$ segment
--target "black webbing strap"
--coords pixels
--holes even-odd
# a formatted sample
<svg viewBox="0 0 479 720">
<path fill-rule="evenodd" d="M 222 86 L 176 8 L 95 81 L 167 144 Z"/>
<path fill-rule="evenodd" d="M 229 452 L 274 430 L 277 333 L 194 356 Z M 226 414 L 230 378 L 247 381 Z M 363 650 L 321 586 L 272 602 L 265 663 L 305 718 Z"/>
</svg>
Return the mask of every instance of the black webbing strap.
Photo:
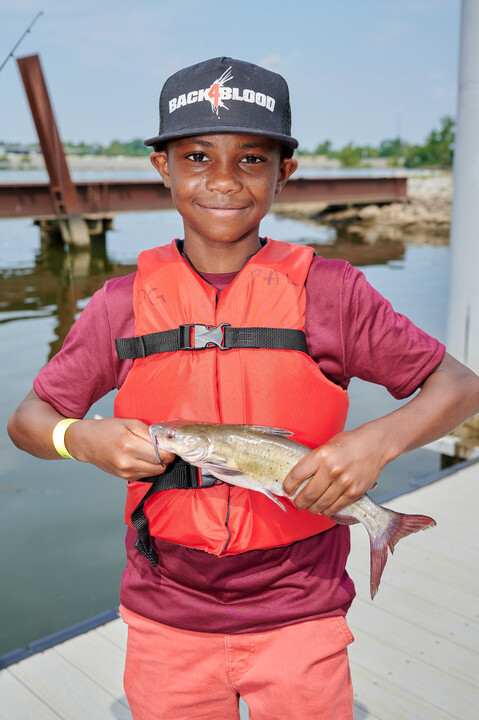
<svg viewBox="0 0 479 720">
<path fill-rule="evenodd" d="M 140 502 L 133 511 L 131 515 L 131 522 L 137 533 L 135 548 L 145 557 L 149 560 L 153 567 L 157 566 L 158 556 L 152 545 L 148 521 L 144 511 L 145 503 L 154 493 L 170 489 L 189 489 L 201 487 L 208 487 L 219 482 L 214 477 L 202 474 L 200 486 L 198 482 L 198 469 L 178 457 L 167 468 L 163 474 L 152 477 L 141 479 L 145 482 L 152 482 L 151 486 Z"/>
<path fill-rule="evenodd" d="M 158 353 L 182 350 L 197 350 L 213 347 L 217 347 L 223 350 L 238 348 L 285 349 L 300 351 L 309 354 L 304 331 L 295 329 L 258 327 L 232 327 L 225 322 L 215 327 L 199 324 L 181 325 L 176 329 L 147 334 L 142 336 L 116 339 L 115 343 L 119 359 L 137 359 Z"/>
</svg>

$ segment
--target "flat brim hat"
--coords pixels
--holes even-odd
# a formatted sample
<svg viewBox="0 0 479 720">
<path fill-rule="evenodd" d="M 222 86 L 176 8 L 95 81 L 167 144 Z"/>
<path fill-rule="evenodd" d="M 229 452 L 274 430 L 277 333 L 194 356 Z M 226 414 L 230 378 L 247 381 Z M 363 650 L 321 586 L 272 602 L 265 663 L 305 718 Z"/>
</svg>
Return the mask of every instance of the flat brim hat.
<svg viewBox="0 0 479 720">
<path fill-rule="evenodd" d="M 158 148 L 170 140 L 194 135 L 231 133 L 261 135 L 278 141 L 292 151 L 298 146 L 298 141 L 291 136 L 291 113 L 288 85 L 281 75 L 250 63 L 226 57 L 218 57 L 182 69 L 167 79 L 161 92 L 159 103 L 159 131 L 157 135 L 144 141 L 144 145 Z"/>
</svg>

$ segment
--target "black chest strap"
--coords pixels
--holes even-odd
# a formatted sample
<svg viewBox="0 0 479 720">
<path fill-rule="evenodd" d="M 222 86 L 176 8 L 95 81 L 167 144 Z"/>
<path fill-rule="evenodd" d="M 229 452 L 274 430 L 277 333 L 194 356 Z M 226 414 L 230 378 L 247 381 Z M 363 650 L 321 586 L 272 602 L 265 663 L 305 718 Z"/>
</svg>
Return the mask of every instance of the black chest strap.
<svg viewBox="0 0 479 720">
<path fill-rule="evenodd" d="M 198 469 L 177 456 L 174 461 L 168 465 L 164 473 L 153 477 L 141 478 L 142 482 L 153 483 L 140 502 L 133 511 L 131 515 L 131 522 L 137 533 L 135 548 L 145 557 L 149 560 L 153 567 L 157 566 L 158 556 L 152 545 L 148 521 L 144 511 L 145 502 L 154 494 L 163 490 L 174 489 L 187 490 L 202 487 L 210 487 L 221 482 L 209 474 L 199 473 Z"/>
<path fill-rule="evenodd" d="M 158 353 L 185 350 L 198 350 L 214 347 L 224 350 L 239 348 L 284 349 L 300 351 L 309 354 L 304 331 L 294 329 L 258 327 L 232 327 L 225 322 L 215 327 L 201 324 L 193 324 L 181 325 L 175 329 L 128 338 L 119 338 L 115 340 L 119 360 L 143 358 Z"/>
</svg>

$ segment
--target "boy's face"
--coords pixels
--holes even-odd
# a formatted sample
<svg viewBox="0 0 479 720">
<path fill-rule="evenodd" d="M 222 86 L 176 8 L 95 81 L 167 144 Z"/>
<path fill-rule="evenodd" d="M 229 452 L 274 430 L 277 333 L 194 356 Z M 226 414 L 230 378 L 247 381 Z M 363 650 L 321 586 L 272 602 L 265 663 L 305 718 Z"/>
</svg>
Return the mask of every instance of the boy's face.
<svg viewBox="0 0 479 720">
<path fill-rule="evenodd" d="M 227 244 L 243 239 L 258 243 L 260 221 L 269 210 L 274 198 L 297 167 L 297 160 L 281 157 L 281 147 L 278 142 L 261 136 L 252 135 L 218 134 L 184 138 L 168 142 L 167 150 L 153 153 L 151 157 L 152 162 L 160 173 L 166 186 L 171 188 L 173 201 L 184 222 L 185 242 L 189 245 L 201 243 L 207 246 L 218 243 Z"/>
</svg>

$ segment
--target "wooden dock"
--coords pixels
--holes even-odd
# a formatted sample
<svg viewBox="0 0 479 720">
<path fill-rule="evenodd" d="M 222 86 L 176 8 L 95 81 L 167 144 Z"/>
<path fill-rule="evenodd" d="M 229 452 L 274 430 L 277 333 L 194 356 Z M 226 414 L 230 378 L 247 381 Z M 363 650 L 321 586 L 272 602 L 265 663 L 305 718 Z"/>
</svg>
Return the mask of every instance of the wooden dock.
<svg viewBox="0 0 479 720">
<path fill-rule="evenodd" d="M 388 502 L 388 506 L 403 512 L 429 514 L 437 520 L 437 527 L 402 540 L 386 567 L 378 594 L 372 603 L 369 597 L 369 552 L 367 534 L 361 526 L 352 527 L 352 550 L 349 567 L 356 584 L 358 596 L 347 618 L 357 641 L 349 648 L 355 694 L 355 720 L 475 720 L 479 715 L 479 575 L 478 571 L 479 535 L 477 531 L 477 500 L 479 496 L 479 463 L 473 463 L 438 481 Z M 103 720 L 131 718 L 122 685 L 126 630 L 119 618 L 9 666 L 0 672 L 0 720 Z M 242 720 L 248 716 L 244 705 L 241 711 Z"/>
<path fill-rule="evenodd" d="M 431 515 L 437 521 L 437 527 L 402 540 L 388 561 L 378 593 L 372 603 L 369 598 L 369 579 L 367 571 L 368 540 L 361 527 L 352 528 L 352 552 L 348 567 L 356 583 L 357 597 L 347 618 L 355 638 L 350 655 L 356 702 L 355 720 L 476 720 L 479 716 L 479 536 L 477 530 L 477 501 L 479 497 L 479 464 L 475 463 L 432 484 L 388 502 L 388 506 L 401 512 Z"/>
</svg>

